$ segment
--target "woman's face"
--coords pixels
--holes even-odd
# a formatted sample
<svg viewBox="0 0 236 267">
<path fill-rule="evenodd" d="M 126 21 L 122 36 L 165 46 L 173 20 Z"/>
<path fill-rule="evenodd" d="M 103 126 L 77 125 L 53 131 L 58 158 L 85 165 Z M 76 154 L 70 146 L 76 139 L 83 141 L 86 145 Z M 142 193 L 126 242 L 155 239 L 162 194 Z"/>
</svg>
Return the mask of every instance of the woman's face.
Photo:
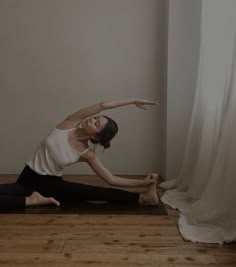
<svg viewBox="0 0 236 267">
<path fill-rule="evenodd" d="M 104 128 L 108 121 L 108 119 L 102 116 L 95 116 L 84 120 L 82 124 L 83 129 L 85 130 L 87 134 L 93 136 L 99 133 Z"/>
</svg>

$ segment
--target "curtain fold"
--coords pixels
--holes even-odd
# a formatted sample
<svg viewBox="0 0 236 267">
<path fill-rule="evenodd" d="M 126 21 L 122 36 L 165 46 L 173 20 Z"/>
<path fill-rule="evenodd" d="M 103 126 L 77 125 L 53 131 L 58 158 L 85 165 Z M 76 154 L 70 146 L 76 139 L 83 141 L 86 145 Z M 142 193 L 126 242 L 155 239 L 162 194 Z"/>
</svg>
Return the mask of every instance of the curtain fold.
<svg viewBox="0 0 236 267">
<path fill-rule="evenodd" d="M 236 202 L 236 195 L 235 191 L 236 185 L 236 74 L 235 66 L 236 62 L 236 0 L 203 0 L 202 5 L 201 30 L 201 38 L 197 85 L 192 116 L 188 134 L 184 159 L 180 173 L 176 179 L 162 183 L 160 187 L 167 189 L 161 200 L 172 207 L 180 210 L 180 216 L 178 224 L 181 235 L 188 240 L 203 242 L 218 243 L 230 242 L 236 239 L 236 210 L 234 206 Z"/>
</svg>

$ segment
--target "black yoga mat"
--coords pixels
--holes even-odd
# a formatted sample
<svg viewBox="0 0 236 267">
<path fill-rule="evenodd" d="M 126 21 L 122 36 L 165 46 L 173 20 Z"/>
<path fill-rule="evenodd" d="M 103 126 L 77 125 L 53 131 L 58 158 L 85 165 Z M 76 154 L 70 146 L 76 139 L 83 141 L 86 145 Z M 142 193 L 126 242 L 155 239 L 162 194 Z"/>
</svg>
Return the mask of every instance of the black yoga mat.
<svg viewBox="0 0 236 267">
<path fill-rule="evenodd" d="M 26 214 L 119 214 L 134 215 L 138 214 L 145 215 L 168 215 L 165 207 L 162 202 L 157 206 L 140 206 L 137 204 L 120 204 L 104 202 L 82 202 L 77 204 L 70 203 L 62 204 L 59 207 L 51 205 L 43 206 L 26 207 L 26 208 L 22 210 L 0 211 L 0 213 L 5 213 Z"/>
</svg>

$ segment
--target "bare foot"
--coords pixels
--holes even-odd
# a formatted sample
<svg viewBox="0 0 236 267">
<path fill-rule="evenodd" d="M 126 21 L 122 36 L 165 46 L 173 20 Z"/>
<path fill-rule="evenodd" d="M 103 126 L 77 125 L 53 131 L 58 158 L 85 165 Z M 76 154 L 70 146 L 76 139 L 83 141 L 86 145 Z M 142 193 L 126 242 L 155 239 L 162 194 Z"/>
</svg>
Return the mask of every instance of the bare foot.
<svg viewBox="0 0 236 267">
<path fill-rule="evenodd" d="M 45 197 L 39 193 L 35 191 L 36 192 L 34 192 L 28 197 L 26 197 L 26 206 L 43 205 L 48 205 L 53 204 L 57 206 L 60 206 L 60 202 L 55 199 L 52 197 Z"/>
<path fill-rule="evenodd" d="M 140 194 L 139 200 L 139 204 L 143 206 L 148 205 L 159 205 L 160 200 L 158 195 L 157 192 L 156 186 L 158 181 L 158 174 L 150 174 L 155 180 L 154 182 L 149 185 L 147 192 L 143 193 Z"/>
</svg>

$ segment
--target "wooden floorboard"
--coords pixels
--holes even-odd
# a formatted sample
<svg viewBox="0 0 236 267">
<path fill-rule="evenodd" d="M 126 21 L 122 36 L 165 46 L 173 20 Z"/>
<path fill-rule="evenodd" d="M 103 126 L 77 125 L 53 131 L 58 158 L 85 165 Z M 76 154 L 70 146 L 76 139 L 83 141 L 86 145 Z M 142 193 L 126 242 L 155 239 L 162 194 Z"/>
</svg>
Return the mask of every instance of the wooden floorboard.
<svg viewBox="0 0 236 267">
<path fill-rule="evenodd" d="M 178 212 L 167 207 L 168 212 L 168 216 L 144 215 L 101 215 L 85 214 L 81 215 L 77 214 L 0 214 L 0 266 L 16 266 L 29 267 L 45 266 L 52 267 L 71 267 L 75 266 L 102 267 L 135 267 L 139 266 L 148 267 L 186 267 L 197 266 L 231 267 L 236 266 L 236 243 L 226 245 L 208 244 L 187 242 L 182 239 L 177 228 Z M 68 180 L 90 181 L 94 179 L 93 177 L 81 177 L 69 176 Z M 0 182 L 7 182 L 14 181 L 15 175 L 9 176 L 5 175 L 0 177 Z"/>
</svg>

